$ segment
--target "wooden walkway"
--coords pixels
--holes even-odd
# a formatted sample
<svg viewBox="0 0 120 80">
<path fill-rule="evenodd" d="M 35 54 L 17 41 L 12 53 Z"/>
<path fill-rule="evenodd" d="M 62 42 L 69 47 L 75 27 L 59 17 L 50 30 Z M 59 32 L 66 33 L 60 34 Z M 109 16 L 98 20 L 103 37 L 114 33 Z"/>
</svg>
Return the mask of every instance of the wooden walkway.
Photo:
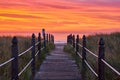
<svg viewBox="0 0 120 80">
<path fill-rule="evenodd" d="M 79 72 L 79 71 L 74 59 L 72 59 L 71 55 L 67 53 L 63 52 L 63 50 L 64 44 L 56 44 L 56 49 L 51 52 L 50 55 L 47 56 L 45 60 L 40 67 L 40 69 L 35 76 L 35 79 L 33 80 L 81 80 L 80 77 L 81 79 Z"/>
</svg>

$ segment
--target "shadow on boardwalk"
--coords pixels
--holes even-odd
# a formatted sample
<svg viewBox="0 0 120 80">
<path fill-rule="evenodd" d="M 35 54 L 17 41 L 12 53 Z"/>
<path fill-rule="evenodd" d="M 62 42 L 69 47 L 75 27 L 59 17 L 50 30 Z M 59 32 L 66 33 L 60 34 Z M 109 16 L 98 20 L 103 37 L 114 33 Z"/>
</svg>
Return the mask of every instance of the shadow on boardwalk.
<svg viewBox="0 0 120 80">
<path fill-rule="evenodd" d="M 57 43 L 56 46 L 55 50 L 54 50 L 50 53 L 51 54 L 47 56 L 45 60 L 40 67 L 40 69 L 37 73 L 35 77 L 35 80 L 81 80 L 81 79 L 77 65 L 75 64 L 75 60 L 73 60 L 70 54 L 63 52 L 63 48 L 65 44 L 63 43 Z"/>
</svg>

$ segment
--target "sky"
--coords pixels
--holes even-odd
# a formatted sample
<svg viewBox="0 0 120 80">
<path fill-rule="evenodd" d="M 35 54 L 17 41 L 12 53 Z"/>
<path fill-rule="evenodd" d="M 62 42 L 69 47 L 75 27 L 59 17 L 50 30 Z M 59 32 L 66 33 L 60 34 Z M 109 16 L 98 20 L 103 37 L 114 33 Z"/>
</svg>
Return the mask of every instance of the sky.
<svg viewBox="0 0 120 80">
<path fill-rule="evenodd" d="M 51 33 L 54 34 L 58 41 L 60 38 L 61 40 L 65 40 L 65 39 L 64 35 L 67 34 L 73 33 L 78 34 L 82 34 L 80 35 L 87 34 L 104 33 L 117 32 L 115 31 L 120 32 L 120 0 L 0 0 L 0 32 L 1 34 L 5 34 L 14 33 L 14 34 L 19 33 L 36 33 L 41 32 L 42 28 L 45 28 L 47 33 Z"/>
</svg>

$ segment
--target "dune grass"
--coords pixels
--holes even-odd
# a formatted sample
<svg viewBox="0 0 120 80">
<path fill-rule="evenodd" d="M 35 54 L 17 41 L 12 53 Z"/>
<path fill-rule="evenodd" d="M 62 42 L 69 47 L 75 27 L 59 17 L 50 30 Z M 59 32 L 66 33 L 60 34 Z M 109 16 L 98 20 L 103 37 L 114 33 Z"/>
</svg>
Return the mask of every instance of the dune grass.
<svg viewBox="0 0 120 80">
<path fill-rule="evenodd" d="M 98 43 L 100 38 L 102 37 L 104 39 L 105 43 L 105 60 L 116 69 L 120 72 L 120 32 L 115 32 L 117 33 L 105 34 L 99 34 L 87 36 L 87 41 L 86 45 L 87 43 L 87 48 L 93 52 L 98 55 L 98 45 L 99 47 Z M 105 80 L 120 80 L 120 76 L 116 75 L 116 73 L 115 73 L 110 69 L 106 66 L 105 67 Z M 97 73 L 98 69 L 98 65 L 97 67 L 98 64 L 97 62 L 98 62 L 97 58 L 96 58 L 92 55 L 87 52 L 87 60 L 92 67 Z M 86 77 L 85 80 L 97 80 L 97 79 L 93 73 L 87 68 L 86 67 L 86 72 L 84 76 Z M 71 51 L 72 50 L 70 46 L 68 45 L 66 46 L 65 47 L 65 51 L 70 52 L 68 53 L 72 53 L 73 56 L 76 53 Z M 80 71 L 82 71 L 81 68 L 81 62 L 80 58 L 78 59 L 77 57 L 77 61 L 76 61 L 80 69 Z M 82 49 L 80 48 L 79 50 L 81 54 L 82 50 Z M 81 41 L 82 43 L 82 39 L 80 39 L 80 44 L 82 44 Z M 75 58 L 76 60 L 76 56 L 74 56 Z"/>
<path fill-rule="evenodd" d="M 11 44 L 12 38 L 13 37 L 0 37 L 0 64 L 10 59 L 12 54 L 11 53 L 11 48 L 12 42 Z M 29 37 L 18 37 L 18 45 L 19 53 L 23 52 L 24 51 L 30 47 L 31 45 L 31 38 Z M 10 80 L 11 78 L 11 63 L 9 63 L 0 68 L 0 80 Z M 48 43 L 46 51 L 43 50 L 40 55 L 40 59 L 39 60 L 36 56 L 36 69 L 39 69 L 39 67 L 42 62 L 45 58 L 46 54 L 47 56 L 46 52 L 47 53 L 53 49 L 54 49 L 55 46 L 51 43 Z M 31 51 L 30 51 L 20 57 L 18 58 L 19 68 L 19 73 L 31 59 Z M 31 74 L 32 76 L 31 69 L 31 64 L 19 78 L 19 80 L 31 80 Z M 37 38 L 36 41 L 37 43 Z M 37 47 L 36 48 L 37 50 Z"/>
</svg>

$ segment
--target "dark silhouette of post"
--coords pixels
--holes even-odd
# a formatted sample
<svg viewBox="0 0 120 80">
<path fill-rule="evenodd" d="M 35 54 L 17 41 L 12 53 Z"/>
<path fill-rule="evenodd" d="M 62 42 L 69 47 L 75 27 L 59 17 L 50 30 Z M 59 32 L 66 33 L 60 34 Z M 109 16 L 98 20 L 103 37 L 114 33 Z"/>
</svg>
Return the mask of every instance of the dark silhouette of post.
<svg viewBox="0 0 120 80">
<path fill-rule="evenodd" d="M 32 58 L 33 60 L 31 66 L 32 64 L 32 78 L 34 78 L 35 72 L 35 34 L 32 34 L 32 43 L 31 43 L 33 47 L 32 50 Z"/>
<path fill-rule="evenodd" d="M 39 32 L 38 37 L 38 43 L 39 41 L 38 48 L 38 52 L 39 50 L 38 57 L 38 61 L 40 59 L 41 49 L 41 34 Z"/>
<path fill-rule="evenodd" d="M 73 35 L 73 41 L 72 39 L 73 43 L 71 44 L 73 44 L 73 48 L 75 48 L 75 35 Z"/>
<path fill-rule="evenodd" d="M 49 42 L 51 42 L 51 35 L 49 33 Z"/>
<path fill-rule="evenodd" d="M 52 34 L 51 35 L 51 44 L 53 40 Z"/>
<path fill-rule="evenodd" d="M 78 46 L 79 42 L 79 35 L 77 35 L 76 42 L 76 56 L 78 51 L 79 53 L 79 44 Z"/>
<path fill-rule="evenodd" d="M 82 63 L 81 68 L 82 68 L 81 72 L 82 78 L 84 80 L 86 80 L 86 65 L 84 61 L 85 59 L 86 61 L 86 49 L 85 51 L 86 45 L 86 36 L 84 34 L 83 36 L 82 40 L 83 38 L 82 44 L 83 48 L 82 46 Z"/>
<path fill-rule="evenodd" d="M 86 61 L 86 48 L 85 50 L 86 46 L 86 36 L 84 34 L 83 38 L 82 47 L 83 45 L 82 50 L 82 62 L 83 64 L 85 59 Z"/>
<path fill-rule="evenodd" d="M 68 35 L 67 38 L 67 44 L 70 44 L 70 35 Z"/>
<path fill-rule="evenodd" d="M 73 45 L 73 36 L 74 35 L 70 34 L 70 44 Z"/>
<path fill-rule="evenodd" d="M 12 45 L 11 49 L 12 53 L 12 58 L 14 58 L 14 60 L 12 62 L 12 72 L 11 70 L 12 74 L 11 72 L 12 76 L 11 80 L 18 80 L 18 41 L 16 37 L 13 37 L 12 41 Z"/>
<path fill-rule="evenodd" d="M 67 36 L 67 45 L 69 42 L 69 36 Z"/>
<path fill-rule="evenodd" d="M 51 42 L 54 43 L 54 37 L 55 36 L 51 35 Z"/>
<path fill-rule="evenodd" d="M 53 40 L 52 41 L 54 45 L 54 36 L 52 35 L 53 36 Z"/>
<path fill-rule="evenodd" d="M 67 43 L 73 45 L 72 42 L 73 44 L 72 40 L 73 42 L 73 38 L 72 34 L 71 34 L 67 36 Z"/>
<path fill-rule="evenodd" d="M 48 33 L 46 36 L 47 38 L 46 37 L 47 40 L 46 41 L 48 45 L 49 39 Z"/>
<path fill-rule="evenodd" d="M 42 29 L 42 31 L 44 43 L 45 51 L 46 49 L 46 42 L 45 33 L 45 29 Z"/>
<path fill-rule="evenodd" d="M 102 58 L 104 60 L 105 53 L 105 49 L 104 45 L 105 43 L 102 37 L 99 42 L 99 48 L 98 61 L 98 80 L 105 80 L 104 75 L 104 63 L 102 62 Z"/>
</svg>

